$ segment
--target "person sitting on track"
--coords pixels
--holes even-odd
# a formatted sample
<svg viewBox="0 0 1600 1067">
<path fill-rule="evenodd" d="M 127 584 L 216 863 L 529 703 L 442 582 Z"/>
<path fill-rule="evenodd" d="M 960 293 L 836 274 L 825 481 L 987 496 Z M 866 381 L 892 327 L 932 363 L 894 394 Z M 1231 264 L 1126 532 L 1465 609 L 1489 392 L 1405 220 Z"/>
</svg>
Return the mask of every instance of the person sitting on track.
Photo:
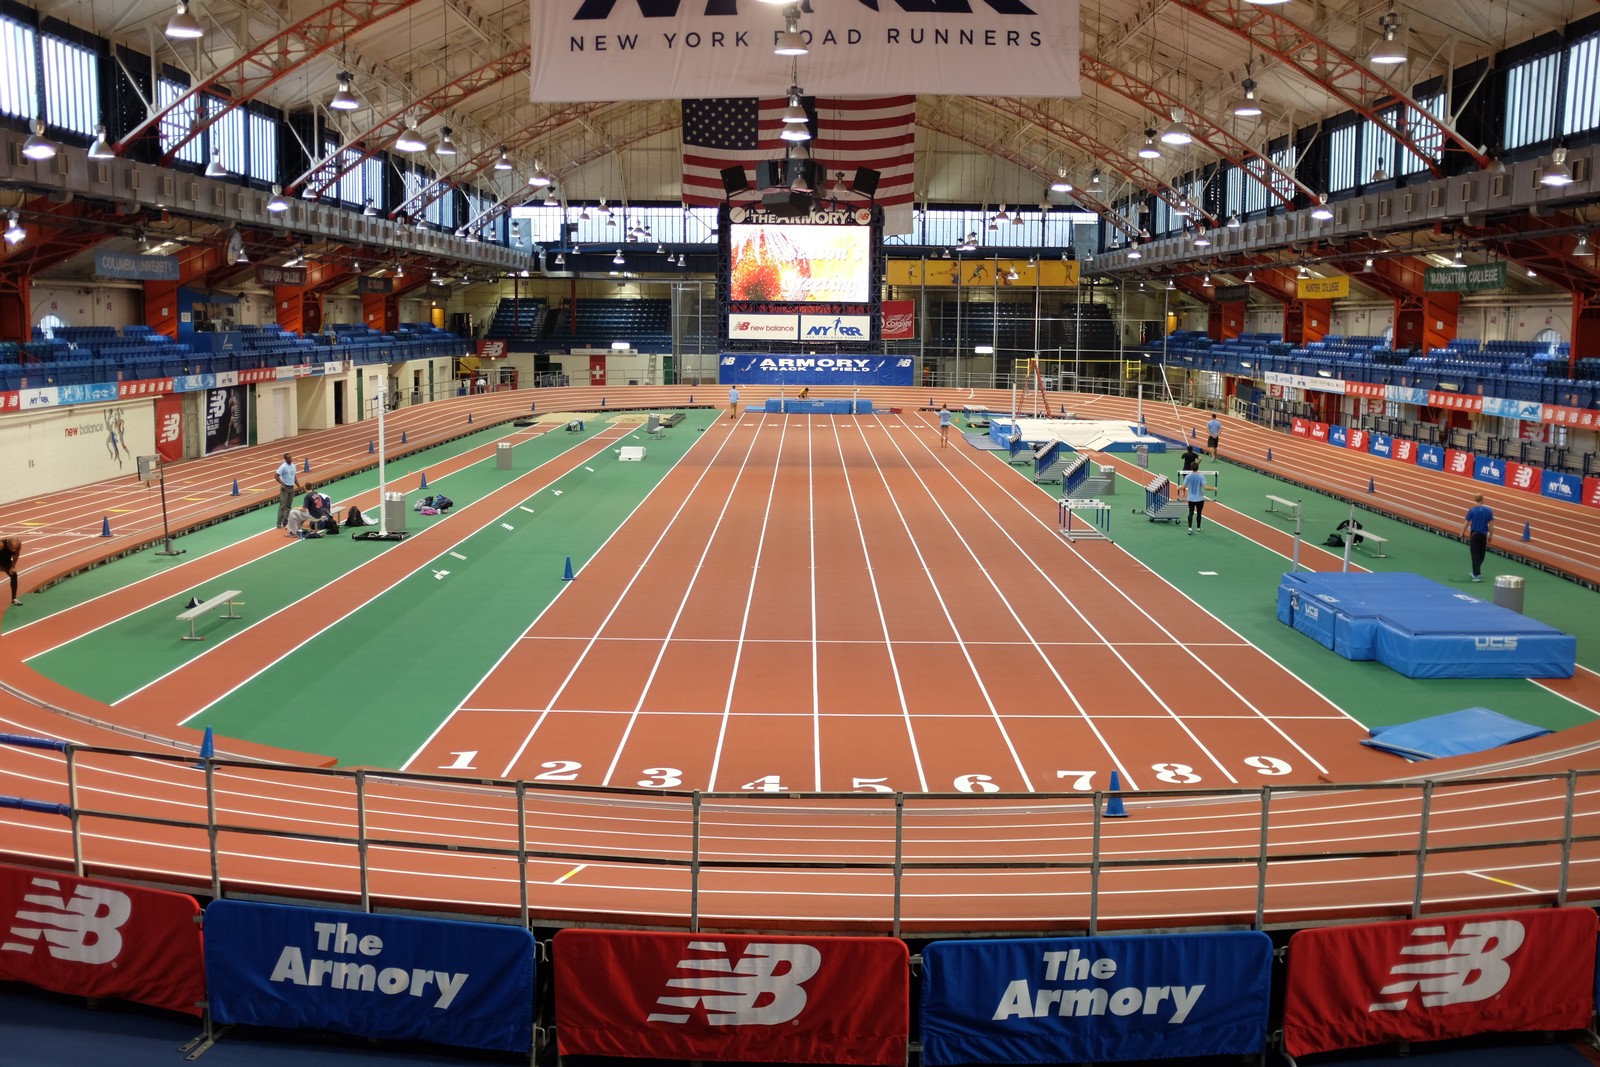
<svg viewBox="0 0 1600 1067">
<path fill-rule="evenodd" d="M 333 512 L 331 498 L 314 489 L 307 492 L 304 498 L 303 507 L 310 515 L 310 527 L 329 534 L 338 533 L 338 524 Z"/>
<path fill-rule="evenodd" d="M 293 538 L 314 538 L 322 536 L 321 532 L 313 526 L 313 521 L 308 510 L 303 507 L 294 507 L 288 512 L 287 531 L 287 536 Z"/>
</svg>

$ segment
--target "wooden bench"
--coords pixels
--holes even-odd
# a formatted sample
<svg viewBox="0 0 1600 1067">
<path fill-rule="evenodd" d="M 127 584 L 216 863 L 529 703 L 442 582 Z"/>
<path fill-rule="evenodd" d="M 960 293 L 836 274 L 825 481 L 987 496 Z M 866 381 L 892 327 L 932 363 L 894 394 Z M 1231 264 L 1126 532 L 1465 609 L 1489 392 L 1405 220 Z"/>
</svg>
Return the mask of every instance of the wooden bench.
<svg viewBox="0 0 1600 1067">
<path fill-rule="evenodd" d="M 204 640 L 204 636 L 196 634 L 195 627 L 197 619 L 214 608 L 222 607 L 225 611 L 219 617 L 225 619 L 237 619 L 242 617 L 235 609 L 243 602 L 238 599 L 242 594 L 240 590 L 227 590 L 181 612 L 176 618 L 180 621 L 187 621 L 190 625 L 190 634 L 181 636 L 183 640 L 193 641 Z"/>
<path fill-rule="evenodd" d="M 1275 512 L 1275 505 L 1281 505 L 1286 513 L 1292 513 L 1297 519 L 1300 515 L 1301 502 L 1272 494 L 1267 494 L 1268 505 L 1267 509 L 1268 513 Z"/>
</svg>

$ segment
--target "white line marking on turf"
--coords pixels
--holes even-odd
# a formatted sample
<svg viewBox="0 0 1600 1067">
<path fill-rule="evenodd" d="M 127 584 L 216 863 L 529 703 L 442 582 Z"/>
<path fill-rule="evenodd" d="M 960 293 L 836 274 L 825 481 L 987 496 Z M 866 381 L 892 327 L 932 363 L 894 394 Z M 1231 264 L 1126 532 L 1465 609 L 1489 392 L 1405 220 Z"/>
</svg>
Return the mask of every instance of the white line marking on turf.
<svg viewBox="0 0 1600 1067">
<path fill-rule="evenodd" d="M 451 557 L 460 560 L 465 561 L 468 557 L 458 552 L 452 551 L 448 553 Z"/>
<path fill-rule="evenodd" d="M 500 527 L 509 531 L 514 531 L 515 527 L 511 524 L 506 522 L 499 523 Z"/>
<path fill-rule="evenodd" d="M 524 505 L 520 505 L 519 508 L 523 511 L 531 514 L 534 513 L 534 509 L 530 507 Z"/>
</svg>

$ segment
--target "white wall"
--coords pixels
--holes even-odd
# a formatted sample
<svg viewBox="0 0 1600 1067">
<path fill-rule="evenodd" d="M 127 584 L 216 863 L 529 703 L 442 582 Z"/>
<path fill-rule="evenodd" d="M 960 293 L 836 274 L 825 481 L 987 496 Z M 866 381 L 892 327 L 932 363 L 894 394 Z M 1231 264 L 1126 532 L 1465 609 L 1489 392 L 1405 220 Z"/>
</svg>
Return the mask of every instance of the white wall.
<svg viewBox="0 0 1600 1067">
<path fill-rule="evenodd" d="M 25 417 L 0 419 L 0 453 L 9 457 L 0 487 L 0 500 L 11 501 L 43 493 L 55 492 L 137 471 L 135 456 L 155 453 L 155 400 L 151 399 L 28 412 Z M 117 447 L 112 449 L 112 433 L 116 433 Z"/>
<path fill-rule="evenodd" d="M 109 326 L 119 328 L 126 324 L 143 322 L 143 289 L 106 286 L 82 286 L 36 283 L 31 287 L 32 326 L 48 315 L 56 315 L 69 326 Z"/>
</svg>

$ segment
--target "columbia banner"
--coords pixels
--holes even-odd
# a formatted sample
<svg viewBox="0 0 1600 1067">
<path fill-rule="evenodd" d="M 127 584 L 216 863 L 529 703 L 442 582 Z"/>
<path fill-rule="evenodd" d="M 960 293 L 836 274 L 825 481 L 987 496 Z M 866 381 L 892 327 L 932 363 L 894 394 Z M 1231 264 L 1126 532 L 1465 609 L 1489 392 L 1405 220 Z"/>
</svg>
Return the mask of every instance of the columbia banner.
<svg viewBox="0 0 1600 1067">
<path fill-rule="evenodd" d="M 886 1065 L 904 1064 L 909 1030 L 909 958 L 903 942 L 888 938 L 850 937 L 793 938 L 563 929 L 554 938 L 556 1020 L 560 1054 L 632 1057 L 642 1053 L 661 1059 Z"/>
<path fill-rule="evenodd" d="M 321 1029 L 367 1037 L 424 1040 L 460 1046 L 520 1052 L 530 1050 L 534 985 L 534 938 L 518 927 L 218 900 L 205 911 L 205 954 L 212 1017 L 218 1022 L 296 1029 Z"/>
<path fill-rule="evenodd" d="M 123 999 L 196 1016 L 206 996 L 197 901 L 186 895 L 76 877 L 60 872 L 40 872 L 0 865 L 0 909 L 4 910 L 0 938 L 0 981 L 14 981 L 73 996 Z"/>
<path fill-rule="evenodd" d="M 1491 1032 L 1585 1029 L 1592 1017 L 1597 920 L 1592 909 L 1565 908 L 1312 929 L 1299 932 L 1290 941 L 1282 1028 L 1285 1051 L 1292 1056 L 1398 1041 L 1431 1041 Z"/>
<path fill-rule="evenodd" d="M 810 49 L 801 68 L 807 84 L 837 96 L 932 93 L 1072 97 L 1079 96 L 1079 3 L 1071 0 L 811 0 L 798 23 Z M 538 102 L 722 97 L 734 89 L 745 95 L 787 95 L 791 81 L 790 64 L 773 61 L 773 49 L 784 29 L 785 5 L 755 0 L 531 0 L 532 100 Z"/>
<path fill-rule="evenodd" d="M 924 1062 L 934 1066 L 974 1063 L 1035 1064 L 1257 1054 L 1266 1049 L 1272 945 L 1265 933 L 1243 932 L 1189 935 L 934 942 L 923 951 L 922 1037 Z"/>
<path fill-rule="evenodd" d="M 856 387 L 875 386 L 913 386 L 914 359 L 908 357 L 828 355 L 789 355 L 742 353 L 723 355 L 719 368 L 719 383 L 726 385 L 789 385 L 806 386 L 839 385 Z"/>
</svg>

